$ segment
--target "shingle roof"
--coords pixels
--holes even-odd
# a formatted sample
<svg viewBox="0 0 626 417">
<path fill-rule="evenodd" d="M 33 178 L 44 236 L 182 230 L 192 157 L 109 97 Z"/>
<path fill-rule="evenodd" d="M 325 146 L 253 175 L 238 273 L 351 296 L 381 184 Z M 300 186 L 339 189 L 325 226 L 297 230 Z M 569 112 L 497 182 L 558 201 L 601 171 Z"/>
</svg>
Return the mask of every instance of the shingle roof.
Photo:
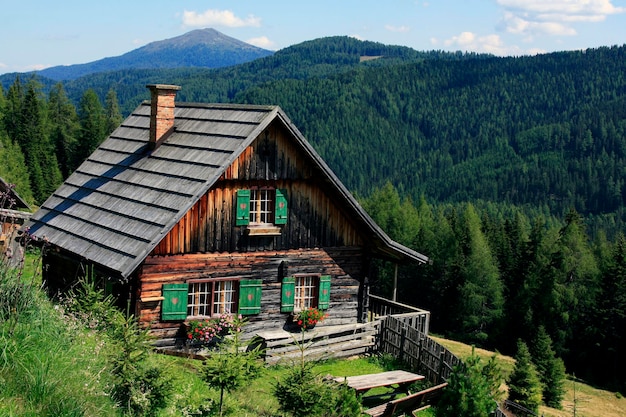
<svg viewBox="0 0 626 417">
<path fill-rule="evenodd" d="M 3 193 L 4 195 L 0 197 L 0 208 L 5 209 L 17 210 L 20 209 L 26 209 L 30 210 L 30 206 L 23 200 L 11 185 L 6 182 L 3 178 L 0 178 L 0 193 Z"/>
<path fill-rule="evenodd" d="M 31 219 L 30 233 L 81 257 L 101 265 L 119 274 L 121 278 L 127 278 L 180 219 L 210 188 L 233 162 L 274 119 L 279 118 L 293 134 L 296 141 L 326 175 L 326 179 L 335 186 L 378 244 L 381 253 L 397 259 L 409 258 L 422 262 L 427 261 L 426 257 L 389 239 L 364 211 L 290 121 L 279 107 L 269 106 L 175 103 L 176 130 L 153 152 L 148 151 L 150 111 L 150 102 L 143 102 L 46 201 Z"/>
</svg>

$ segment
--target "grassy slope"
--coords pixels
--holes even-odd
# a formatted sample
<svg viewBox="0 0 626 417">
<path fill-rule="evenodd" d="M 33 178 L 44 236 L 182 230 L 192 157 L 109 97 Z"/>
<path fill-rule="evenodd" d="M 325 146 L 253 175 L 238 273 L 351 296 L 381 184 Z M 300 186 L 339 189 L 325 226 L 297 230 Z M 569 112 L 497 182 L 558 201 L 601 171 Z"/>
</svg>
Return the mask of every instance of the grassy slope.
<svg viewBox="0 0 626 417">
<path fill-rule="evenodd" d="M 618 398 L 615 393 L 594 388 L 581 382 L 568 378 L 565 385 L 566 391 L 562 410 L 558 410 L 546 407 L 540 407 L 540 413 L 547 417 L 564 417 L 574 415 L 574 406 L 576 402 L 576 415 L 588 417 L 619 417 L 626 416 L 626 398 Z M 471 353 L 472 347 L 456 341 L 433 337 L 438 342 L 443 345 L 456 355 L 462 358 L 468 357 Z M 514 359 L 510 357 L 498 354 L 498 359 L 506 375 L 510 373 L 514 366 Z M 475 349 L 476 353 L 483 358 L 487 359 L 495 353 L 482 349 Z"/>
</svg>

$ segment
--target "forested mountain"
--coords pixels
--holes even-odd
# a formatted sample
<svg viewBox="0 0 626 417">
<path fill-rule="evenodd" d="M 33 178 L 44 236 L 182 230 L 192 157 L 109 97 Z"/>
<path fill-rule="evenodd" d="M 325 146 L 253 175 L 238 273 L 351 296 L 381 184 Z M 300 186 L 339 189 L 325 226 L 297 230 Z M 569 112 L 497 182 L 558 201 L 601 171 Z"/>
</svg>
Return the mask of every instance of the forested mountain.
<svg viewBox="0 0 626 417">
<path fill-rule="evenodd" d="M 431 309 L 435 330 L 510 353 L 518 337 L 529 342 L 540 327 L 545 328 L 559 356 L 565 358 L 568 370 L 607 386 L 626 389 L 626 362 L 619 353 L 626 349 L 626 238 L 626 45 L 534 56 L 499 58 L 486 55 L 422 52 L 344 37 L 332 37 L 302 43 L 248 63 L 214 70 L 194 68 L 114 71 L 86 76 L 62 84 L 43 79 L 0 77 L 5 89 L 0 96 L 0 158 L 13 163 L 0 166 L 0 176 L 16 184 L 22 197 L 41 202 L 140 101 L 149 98 L 146 83 L 181 84 L 178 101 L 279 104 L 349 189 L 360 197 L 366 209 L 392 238 L 430 256 L 434 263 L 417 269 L 408 267 L 400 269 L 401 301 Z M 391 275 L 383 264 L 375 290 L 386 293 Z"/>
<path fill-rule="evenodd" d="M 87 75 L 100 72 L 134 69 L 174 68 L 189 67 L 217 68 L 240 64 L 264 57 L 272 55 L 272 51 L 259 48 L 223 34 L 213 29 L 208 28 L 195 30 L 174 38 L 153 42 L 119 56 L 105 58 L 89 63 L 47 68 L 38 72 L 40 76 L 56 80 L 72 80 Z"/>
<path fill-rule="evenodd" d="M 546 214 L 561 215 L 571 207 L 594 220 L 593 229 L 623 227 L 626 172 L 621 168 L 626 161 L 625 124 L 625 46 L 524 57 L 499 58 L 482 55 L 427 52 L 340 37 L 313 40 L 279 51 L 274 55 L 245 64 L 218 70 L 194 69 L 117 71 L 85 77 L 63 84 L 71 100 L 76 104 L 85 90 L 93 89 L 102 100 L 110 89 L 115 89 L 122 114 L 127 114 L 142 100 L 148 98 L 145 84 L 159 81 L 182 85 L 179 101 L 239 102 L 281 105 L 349 188 L 363 197 L 388 180 L 415 200 L 424 195 L 431 202 L 487 201 L 531 207 Z M 363 56 L 381 58 L 361 61 Z"/>
</svg>

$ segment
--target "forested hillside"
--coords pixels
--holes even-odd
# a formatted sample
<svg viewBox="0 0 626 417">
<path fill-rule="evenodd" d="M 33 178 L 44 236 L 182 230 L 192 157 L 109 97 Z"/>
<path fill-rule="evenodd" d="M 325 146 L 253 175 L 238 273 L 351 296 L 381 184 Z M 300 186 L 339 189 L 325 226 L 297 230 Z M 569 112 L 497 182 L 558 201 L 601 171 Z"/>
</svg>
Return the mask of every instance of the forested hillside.
<svg viewBox="0 0 626 417">
<path fill-rule="evenodd" d="M 424 52 L 341 37 L 304 42 L 253 62 L 224 69 L 137 70 L 102 73 L 56 85 L 47 80 L 15 80 L 2 77 L 0 147 L 0 176 L 17 185 L 18 192 L 29 201 L 41 202 L 141 100 L 148 98 L 147 83 L 181 84 L 180 101 L 279 104 L 335 172 L 391 237 L 428 255 L 434 262 L 426 267 L 400 269 L 401 300 L 432 310 L 434 330 L 512 354 L 517 338 L 532 341 L 540 327 L 546 328 L 557 355 L 565 359 L 568 371 L 617 389 L 626 389 L 626 360 L 618 353 L 626 351 L 626 242 L 624 235 L 626 216 L 626 46 L 525 57 L 498 58 L 482 55 Z M 386 293 L 392 272 L 383 265 L 375 290 Z"/>
</svg>

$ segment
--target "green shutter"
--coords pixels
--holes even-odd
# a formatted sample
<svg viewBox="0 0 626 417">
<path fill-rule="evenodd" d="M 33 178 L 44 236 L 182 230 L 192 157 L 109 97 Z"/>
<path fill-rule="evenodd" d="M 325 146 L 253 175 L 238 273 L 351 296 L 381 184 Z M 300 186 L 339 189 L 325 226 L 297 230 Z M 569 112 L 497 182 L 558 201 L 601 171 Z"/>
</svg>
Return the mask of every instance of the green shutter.
<svg viewBox="0 0 626 417">
<path fill-rule="evenodd" d="M 262 279 L 254 279 L 250 280 L 242 280 L 239 284 L 239 314 L 245 315 L 258 314 L 261 312 L 261 305 L 262 283 Z"/>
<path fill-rule="evenodd" d="M 329 308 L 330 300 L 331 280 L 331 276 L 321 276 L 320 279 L 319 293 L 318 304 L 318 308 L 324 310 Z"/>
<path fill-rule="evenodd" d="M 275 196 L 275 217 L 274 224 L 286 224 L 288 219 L 287 198 L 286 190 L 282 189 L 276 189 Z"/>
<path fill-rule="evenodd" d="M 281 300 L 281 312 L 291 312 L 294 310 L 295 290 L 295 277 L 286 277 L 282 279 Z"/>
<path fill-rule="evenodd" d="M 185 320 L 187 317 L 187 308 L 188 284 L 164 284 L 163 289 L 162 316 L 162 320 Z"/>
<path fill-rule="evenodd" d="M 244 226 L 249 224 L 250 210 L 250 190 L 246 190 L 242 189 L 237 191 L 236 200 L 236 220 L 235 222 L 236 226 Z"/>
</svg>

